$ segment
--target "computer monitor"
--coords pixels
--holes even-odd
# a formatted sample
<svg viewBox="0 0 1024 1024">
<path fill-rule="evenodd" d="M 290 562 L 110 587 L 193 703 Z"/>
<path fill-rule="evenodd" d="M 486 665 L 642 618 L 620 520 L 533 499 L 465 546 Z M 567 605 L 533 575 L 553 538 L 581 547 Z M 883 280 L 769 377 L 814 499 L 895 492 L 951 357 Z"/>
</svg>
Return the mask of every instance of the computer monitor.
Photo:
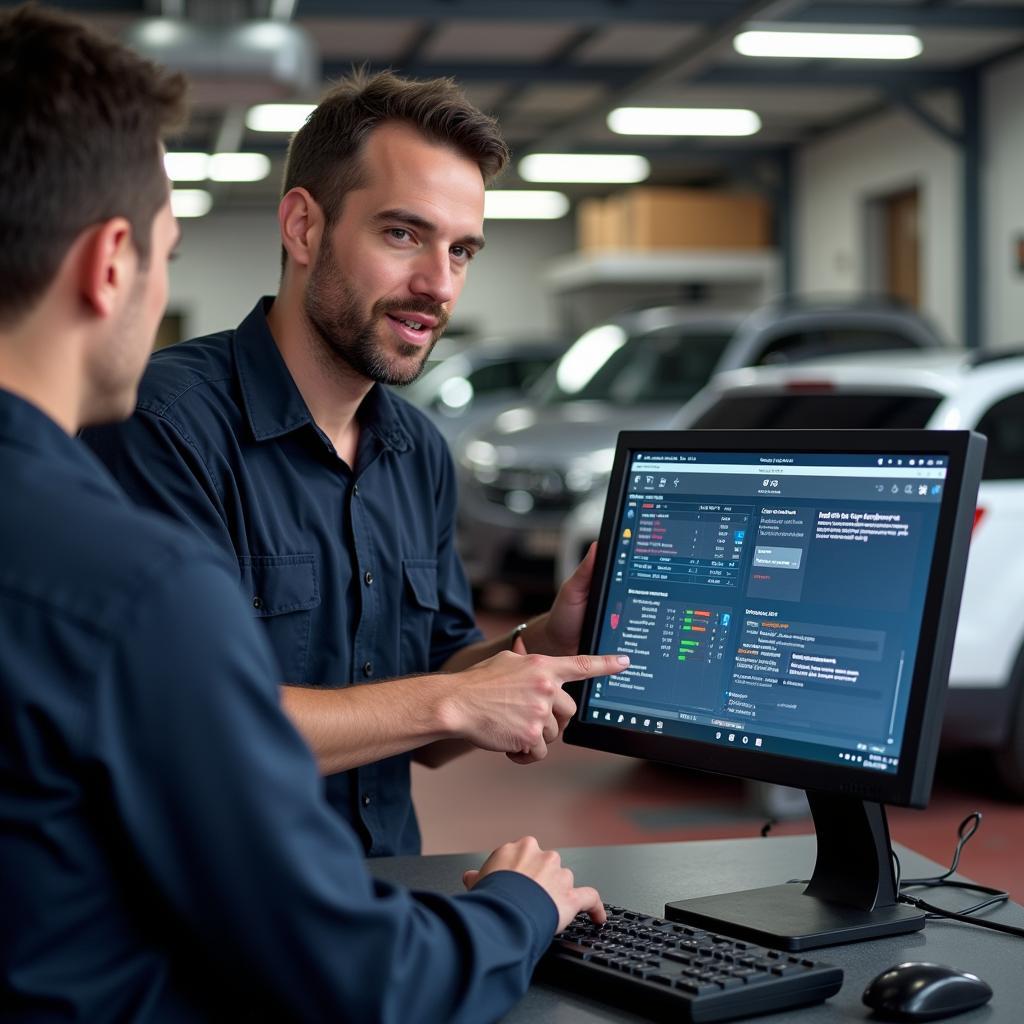
<svg viewBox="0 0 1024 1024">
<path fill-rule="evenodd" d="M 583 651 L 629 654 L 629 669 L 575 686 L 578 710 L 565 733 L 566 742 L 806 790 L 817 836 L 817 862 L 810 882 L 669 902 L 666 916 L 766 944 L 797 950 L 917 930 L 925 924 L 922 913 L 898 901 L 884 803 L 923 808 L 930 794 L 955 631 L 985 445 L 984 437 L 965 431 L 704 431 L 623 433 L 619 437 L 583 634 Z"/>
</svg>

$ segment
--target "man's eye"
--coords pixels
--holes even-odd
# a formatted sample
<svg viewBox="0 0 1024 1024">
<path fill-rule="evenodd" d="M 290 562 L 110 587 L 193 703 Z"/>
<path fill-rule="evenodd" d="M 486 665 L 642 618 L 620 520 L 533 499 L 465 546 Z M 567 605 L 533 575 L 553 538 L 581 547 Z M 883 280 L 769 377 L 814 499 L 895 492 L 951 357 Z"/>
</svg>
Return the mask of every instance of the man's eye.
<svg viewBox="0 0 1024 1024">
<path fill-rule="evenodd" d="M 389 231 L 390 236 L 396 240 L 403 241 L 409 238 L 409 232 L 403 228 L 391 228 Z"/>
<path fill-rule="evenodd" d="M 471 250 L 463 246 L 453 246 L 450 251 L 453 257 L 458 260 L 463 260 L 467 261 L 472 259 L 474 254 Z"/>
</svg>

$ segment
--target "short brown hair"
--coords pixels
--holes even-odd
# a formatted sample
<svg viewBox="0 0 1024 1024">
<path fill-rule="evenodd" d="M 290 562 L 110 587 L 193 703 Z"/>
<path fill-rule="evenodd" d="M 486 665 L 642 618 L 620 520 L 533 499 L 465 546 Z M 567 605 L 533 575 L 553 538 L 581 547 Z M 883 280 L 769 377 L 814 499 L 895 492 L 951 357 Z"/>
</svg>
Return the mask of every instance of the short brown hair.
<svg viewBox="0 0 1024 1024">
<path fill-rule="evenodd" d="M 496 120 L 476 108 L 452 79 L 406 80 L 388 71 L 372 74 L 359 69 L 332 87 L 293 138 L 289 150 L 283 193 L 300 186 L 307 189 L 323 210 L 329 226 L 338 219 L 345 193 L 360 186 L 363 172 L 358 158 L 370 132 L 385 122 L 407 122 L 428 140 L 450 147 L 476 162 L 487 185 L 505 168 L 510 156 Z"/>
<path fill-rule="evenodd" d="M 143 264 L 148 259 L 153 218 L 166 200 L 168 184 L 161 160 L 160 137 L 184 118 L 186 85 L 183 76 L 167 72 L 68 17 L 27 5 L 0 15 L 0 265 L 0 322 L 10 322 L 28 311 L 50 285 L 70 245 L 86 227 L 121 215 L 130 222 L 134 247 Z"/>
</svg>

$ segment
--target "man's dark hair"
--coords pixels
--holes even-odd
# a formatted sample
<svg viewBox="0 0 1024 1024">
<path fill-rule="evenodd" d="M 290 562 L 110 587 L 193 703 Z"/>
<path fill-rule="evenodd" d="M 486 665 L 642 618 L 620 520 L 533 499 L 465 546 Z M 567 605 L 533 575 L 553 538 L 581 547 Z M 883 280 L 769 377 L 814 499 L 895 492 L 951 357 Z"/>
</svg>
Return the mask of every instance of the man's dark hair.
<svg viewBox="0 0 1024 1024">
<path fill-rule="evenodd" d="M 143 265 L 148 259 L 153 218 L 167 198 L 168 184 L 161 157 L 160 137 L 184 118 L 186 85 L 183 76 L 167 72 L 68 17 L 27 5 L 0 15 L 0 322 L 11 323 L 29 310 L 50 285 L 71 243 L 88 227 L 121 215 L 131 224 L 133 245 Z"/>
<path fill-rule="evenodd" d="M 363 170 L 359 156 L 369 133 L 382 123 L 405 122 L 419 131 L 425 139 L 450 147 L 478 164 L 485 184 L 489 184 L 504 168 L 511 157 L 495 120 L 475 107 L 451 78 L 441 78 L 424 81 L 406 80 L 388 71 L 372 74 L 359 69 L 332 87 L 291 141 L 282 192 L 286 193 L 294 187 L 304 187 L 322 208 L 329 228 L 338 218 L 345 193 L 361 186 Z"/>
</svg>

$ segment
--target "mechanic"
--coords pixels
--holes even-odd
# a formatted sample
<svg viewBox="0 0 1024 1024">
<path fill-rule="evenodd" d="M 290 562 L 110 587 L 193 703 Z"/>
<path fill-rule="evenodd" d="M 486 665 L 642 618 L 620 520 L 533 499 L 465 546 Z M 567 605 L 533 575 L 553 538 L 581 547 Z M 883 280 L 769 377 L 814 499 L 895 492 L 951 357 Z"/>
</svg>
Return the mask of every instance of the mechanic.
<svg viewBox="0 0 1024 1024">
<path fill-rule="evenodd" d="M 279 707 L 278 666 L 237 590 L 236 564 L 171 520 L 136 508 L 74 434 L 82 426 L 127 416 L 167 299 L 167 260 L 178 239 L 158 134 L 182 117 L 185 83 L 82 27 L 33 5 L 0 14 L 0 124 L 5 142 L 0 156 L 0 480 L 0 840 L 0 1015 L 6 1020 L 480 1021 L 500 1018 L 523 991 L 550 937 L 583 909 L 603 921 L 600 901 L 530 837 L 502 847 L 463 880 L 472 891 L 453 897 L 407 891 L 369 878 L 360 842 L 322 799 L 321 778 L 308 748 Z M 616 659 L 524 657 L 503 651 L 494 665 L 532 664 L 554 678 L 617 670 Z"/>
<path fill-rule="evenodd" d="M 540 760 L 576 708 L 557 677 L 535 660 L 491 661 L 501 649 L 560 656 L 576 654 L 594 555 L 563 585 L 551 609 L 512 636 L 485 643 L 475 626 L 469 590 L 455 547 L 456 484 L 448 447 L 428 419 L 386 387 L 415 380 L 450 317 L 472 262 L 483 248 L 484 189 L 509 159 L 495 122 L 471 105 L 450 79 L 416 82 L 385 73 L 353 76 L 331 90 L 292 140 L 278 213 L 283 268 L 277 297 L 261 299 L 238 328 L 158 351 L 143 379 L 136 414 L 126 423 L 84 435 L 133 499 L 189 525 L 234 560 L 246 594 L 283 670 L 283 703 L 318 758 L 329 802 L 354 826 L 370 856 L 419 853 L 421 836 L 410 796 L 410 758 L 435 766 L 472 747 L 504 752 L 521 764 Z"/>
</svg>

